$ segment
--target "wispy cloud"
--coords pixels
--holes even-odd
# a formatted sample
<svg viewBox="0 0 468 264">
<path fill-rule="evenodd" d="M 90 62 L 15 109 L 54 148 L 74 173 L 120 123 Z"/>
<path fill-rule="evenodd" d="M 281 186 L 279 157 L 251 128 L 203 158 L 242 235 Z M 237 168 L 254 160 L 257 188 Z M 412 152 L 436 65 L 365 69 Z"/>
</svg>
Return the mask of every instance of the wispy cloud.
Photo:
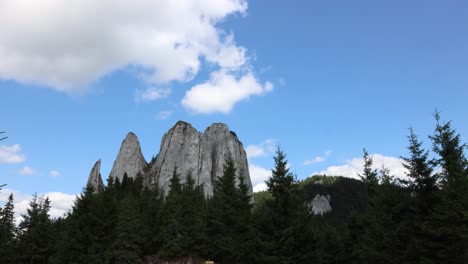
<svg viewBox="0 0 468 264">
<path fill-rule="evenodd" d="M 25 161 L 26 159 L 24 155 L 19 144 L 13 144 L 15 145 L 8 146 L 4 145 L 0 145 L 0 163 L 9 163 L 7 164 L 21 163 Z"/>
<path fill-rule="evenodd" d="M 306 166 L 318 163 L 321 163 L 327 160 L 327 158 L 331 155 L 332 151 L 329 150 L 325 152 L 323 156 L 317 156 L 311 159 L 304 161 L 303 165 L 304 164 Z"/>
<path fill-rule="evenodd" d="M 51 170 L 50 172 L 49 170 L 49 175 L 52 177 L 58 177 L 62 174 L 58 171 L 56 170 Z"/>
<path fill-rule="evenodd" d="M 37 172 L 34 169 L 28 166 L 26 166 L 24 167 L 18 171 L 19 174 L 24 176 L 31 175 L 35 174 Z"/>
<path fill-rule="evenodd" d="M 245 150 L 246 150 L 247 156 L 249 159 L 266 156 L 267 155 L 273 153 L 275 150 L 275 143 L 273 139 L 267 139 L 261 143 L 257 145 L 252 144 L 247 146 Z"/>
<path fill-rule="evenodd" d="M 142 102 L 148 101 L 152 101 L 161 99 L 166 98 L 171 94 L 171 89 L 169 88 L 159 88 L 153 87 L 143 90 L 137 90 L 135 94 L 135 102 L 139 102 L 144 101 Z"/>
<path fill-rule="evenodd" d="M 157 113 L 155 118 L 158 120 L 165 120 L 169 118 L 172 114 L 172 111 L 161 111 Z"/>
</svg>

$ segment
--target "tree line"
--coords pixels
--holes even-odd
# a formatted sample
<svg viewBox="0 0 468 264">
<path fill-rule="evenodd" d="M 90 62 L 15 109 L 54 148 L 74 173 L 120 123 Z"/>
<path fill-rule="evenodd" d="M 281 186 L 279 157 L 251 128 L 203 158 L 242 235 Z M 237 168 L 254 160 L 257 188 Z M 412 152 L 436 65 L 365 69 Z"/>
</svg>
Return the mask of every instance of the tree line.
<svg viewBox="0 0 468 264">
<path fill-rule="evenodd" d="M 201 186 L 197 186 L 191 175 L 180 175 L 175 167 L 167 195 L 156 186 L 142 188 L 142 177 L 130 178 L 125 175 L 122 180 L 109 178 L 105 190 L 95 193 L 91 186 L 86 187 L 76 200 L 70 212 L 64 217 L 53 219 L 49 217 L 50 203 L 48 198 L 34 196 L 26 213 L 17 227 L 14 222 L 14 206 L 12 194 L 0 212 L 0 263 L 148 263 L 163 260 L 211 259 L 218 263 L 276 263 L 280 264 L 307 263 L 468 263 L 468 162 L 465 155 L 465 146 L 450 122 L 442 122 L 437 112 L 435 130 L 429 138 L 433 147 L 428 151 L 411 129 L 408 138 L 408 156 L 403 158 L 408 180 L 396 179 L 386 167 L 379 170 L 374 169 L 372 157 L 364 150 L 364 168 L 361 174 L 360 206 L 349 210 L 339 221 L 329 221 L 326 216 L 315 216 L 309 211 L 308 203 L 310 180 L 298 181 L 288 168 L 286 154 L 278 148 L 274 159 L 275 163 L 271 177 L 267 180 L 268 191 L 257 194 L 253 204 L 246 184 L 243 171 L 238 171 L 232 159 L 227 158 L 221 175 L 215 182 L 213 196 L 205 197 Z"/>
</svg>

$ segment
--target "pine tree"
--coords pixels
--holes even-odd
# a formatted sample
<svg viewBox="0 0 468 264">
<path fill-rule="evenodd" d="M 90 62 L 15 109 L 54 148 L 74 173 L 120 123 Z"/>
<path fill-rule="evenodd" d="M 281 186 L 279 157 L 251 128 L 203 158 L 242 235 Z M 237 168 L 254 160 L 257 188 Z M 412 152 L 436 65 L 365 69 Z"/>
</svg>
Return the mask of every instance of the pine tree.
<svg viewBox="0 0 468 264">
<path fill-rule="evenodd" d="M 434 135 L 430 137 L 433 144 L 433 150 L 439 157 L 433 160 L 434 165 L 438 166 L 442 169 L 438 174 L 441 184 L 441 200 L 434 212 L 434 221 L 435 225 L 433 229 L 438 236 L 441 246 L 438 256 L 440 260 L 446 263 L 468 263 L 468 163 L 464 153 L 466 146 L 460 142 L 460 136 L 451 126 L 451 122 L 441 123 L 439 113 L 435 113 L 436 125 Z"/>
<path fill-rule="evenodd" d="M 15 238 L 16 229 L 14 221 L 14 207 L 13 194 L 9 194 L 8 200 L 4 206 L 0 211 L 0 263 L 12 263 L 14 254 Z"/>
</svg>

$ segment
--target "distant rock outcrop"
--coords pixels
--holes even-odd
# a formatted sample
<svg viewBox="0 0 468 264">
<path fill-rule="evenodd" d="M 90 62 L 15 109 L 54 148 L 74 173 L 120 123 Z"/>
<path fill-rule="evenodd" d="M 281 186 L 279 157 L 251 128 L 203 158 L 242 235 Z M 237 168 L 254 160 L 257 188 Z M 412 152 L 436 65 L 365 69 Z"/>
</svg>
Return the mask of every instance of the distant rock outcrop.
<svg viewBox="0 0 468 264">
<path fill-rule="evenodd" d="M 100 172 L 101 160 L 99 159 L 95 164 L 91 170 L 88 178 L 87 185 L 88 186 L 92 187 L 94 193 L 96 193 L 103 190 L 104 188 L 104 186 Z"/>
<path fill-rule="evenodd" d="M 330 204 L 330 199 L 331 199 L 330 195 L 325 195 L 327 196 L 317 194 L 312 201 L 308 204 L 309 208 L 314 215 L 323 215 L 331 211 L 332 209 L 331 205 Z"/>
<path fill-rule="evenodd" d="M 136 178 L 139 172 L 144 177 L 144 170 L 147 164 L 143 156 L 137 136 L 133 133 L 129 132 L 126 137 L 123 141 L 116 159 L 114 163 L 111 171 L 110 176 L 116 179 L 122 180 L 125 173 L 127 173 L 127 176 L 131 178 Z"/>
<path fill-rule="evenodd" d="M 197 185 L 202 185 L 205 195 L 209 196 L 213 195 L 213 189 L 216 178 L 223 175 L 223 166 L 227 157 L 231 157 L 237 167 L 238 176 L 241 172 L 244 177 L 244 182 L 248 187 L 250 196 L 253 192 L 246 153 L 241 143 L 234 132 L 230 131 L 226 124 L 214 123 L 201 134 L 187 122 L 179 121 L 164 135 L 161 142 L 159 154 L 148 165 L 143 156 L 138 139 L 134 133 L 130 132 L 123 141 L 109 176 L 121 180 L 125 173 L 131 178 L 136 178 L 138 174 L 142 174 L 144 187 L 157 184 L 166 194 L 169 190 L 169 185 L 175 166 L 181 176 L 181 183 L 185 182 L 187 175 L 191 174 Z M 100 160 L 91 172 L 89 181 L 98 181 L 95 175 L 99 174 Z M 102 186 L 102 179 L 101 183 L 95 186 Z"/>
<path fill-rule="evenodd" d="M 154 176 L 153 181 L 157 181 L 158 184 L 166 193 L 169 189 L 169 184 L 175 166 L 181 175 L 182 183 L 190 172 L 198 185 L 202 185 L 204 190 L 205 195 L 209 196 L 213 194 L 213 186 L 216 178 L 222 175 L 223 169 L 226 157 L 231 156 L 238 169 L 238 173 L 243 172 L 245 182 L 248 186 L 251 194 L 252 188 L 248 167 L 247 157 L 242 144 L 238 139 L 234 132 L 230 131 L 226 124 L 216 123 L 207 128 L 203 134 L 199 132 L 189 124 L 185 122 L 180 121 L 163 136 L 160 148 L 160 152 L 150 170 L 150 174 Z"/>
</svg>

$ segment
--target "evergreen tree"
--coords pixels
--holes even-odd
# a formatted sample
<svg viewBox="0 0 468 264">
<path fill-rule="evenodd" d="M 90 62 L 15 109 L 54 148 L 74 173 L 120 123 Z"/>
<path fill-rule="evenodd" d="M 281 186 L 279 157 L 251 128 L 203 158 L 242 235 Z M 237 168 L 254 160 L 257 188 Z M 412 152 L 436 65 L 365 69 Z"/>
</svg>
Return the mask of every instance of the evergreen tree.
<svg viewBox="0 0 468 264">
<path fill-rule="evenodd" d="M 221 263 L 254 263 L 252 251 L 252 242 L 254 238 L 253 227 L 251 220 L 251 197 L 248 193 L 248 188 L 244 181 L 243 171 L 237 174 L 237 169 L 231 156 L 227 156 L 223 168 L 223 175 L 217 178 L 214 187 L 214 193 L 210 208 L 208 238 L 210 240 L 209 257 Z"/>
<path fill-rule="evenodd" d="M 16 229 L 14 221 L 14 209 L 13 194 L 10 194 L 6 203 L 2 210 L 0 207 L 0 263 L 12 263 L 14 259 L 13 257 L 14 255 L 15 237 Z"/>
<path fill-rule="evenodd" d="M 39 197 L 35 194 L 29 204 L 29 208 L 27 209 L 27 213 L 22 215 L 23 219 L 19 225 L 19 237 L 18 235 L 19 248 L 21 252 L 17 263 L 48 263 L 48 259 L 51 254 L 50 242 L 52 238 L 51 235 L 51 221 L 49 217 L 50 201 L 48 198 Z"/>
<path fill-rule="evenodd" d="M 451 126 L 451 122 L 441 123 L 439 113 L 435 113 L 436 125 L 434 135 L 430 137 L 433 143 L 433 150 L 439 157 L 433 160 L 434 165 L 439 166 L 442 171 L 438 173 L 441 183 L 441 201 L 436 208 L 434 214 L 434 230 L 441 244 L 438 254 L 439 259 L 446 263 L 468 263 L 468 163 L 464 153 L 466 146 L 460 142 L 460 136 Z"/>
<path fill-rule="evenodd" d="M 116 239 L 113 245 L 113 254 L 112 263 L 140 263 L 141 245 L 142 239 L 139 231 L 141 224 L 140 214 L 137 205 L 136 199 L 129 195 L 122 200 L 119 208 L 118 219 L 116 229 Z"/>
<path fill-rule="evenodd" d="M 234 231 L 237 224 L 236 200 L 237 190 L 235 185 L 236 173 L 236 168 L 230 155 L 226 160 L 223 166 L 223 175 L 217 178 L 214 187 L 214 191 L 212 205 L 210 212 L 210 228 L 209 232 L 210 246 L 210 256 L 218 262 L 227 264 L 236 263 L 239 252 L 236 252 L 235 243 L 235 236 Z"/>
<path fill-rule="evenodd" d="M 183 185 L 182 194 L 181 223 L 182 230 L 181 231 L 181 243 L 183 254 L 186 256 L 191 256 L 195 257 L 202 256 L 204 252 L 205 236 L 205 220 L 206 214 L 204 204 L 204 196 L 202 186 L 195 186 L 195 182 L 190 172 L 188 173 L 185 184 Z"/>
<path fill-rule="evenodd" d="M 261 225 L 262 232 L 266 239 L 266 255 L 263 261 L 273 263 L 310 263 L 314 261 L 315 253 L 315 242 L 310 223 L 310 216 L 306 207 L 298 192 L 298 185 L 287 167 L 286 155 L 278 148 L 274 158 L 275 166 L 272 170 L 272 176 L 266 181 L 268 188 L 272 195 L 272 199 L 267 201 L 268 212 L 265 216 L 265 220 Z"/>
<path fill-rule="evenodd" d="M 107 263 L 112 257 L 112 242 L 115 241 L 115 230 L 116 222 L 118 218 L 116 209 L 118 205 L 117 198 L 117 192 L 108 186 L 104 192 L 94 194 L 91 186 L 87 186 L 76 200 L 71 212 L 65 221 L 66 225 L 66 229 L 62 238 L 62 242 L 57 253 L 53 259 L 54 263 Z"/>
<path fill-rule="evenodd" d="M 408 151 L 409 149 L 409 157 L 401 157 L 405 161 L 403 165 L 407 171 L 408 181 L 403 181 L 409 189 L 410 197 L 401 200 L 402 206 L 407 208 L 406 218 L 401 222 L 407 234 L 407 247 L 403 258 L 410 263 L 434 263 L 435 258 L 434 254 L 436 251 L 434 247 L 438 237 L 431 235 L 429 228 L 431 224 L 433 211 L 439 201 L 438 197 L 437 174 L 433 174 L 433 167 L 428 158 L 429 152 L 422 148 L 422 142 L 418 140 L 412 129 L 410 129 L 409 142 Z"/>
<path fill-rule="evenodd" d="M 157 184 L 149 187 L 144 188 L 141 194 L 139 201 L 139 207 L 141 211 L 142 217 L 142 225 L 140 229 L 140 233 L 143 240 L 142 249 L 143 256 L 156 255 L 159 248 L 161 248 L 162 241 L 161 235 L 162 217 L 163 199 L 161 193 Z"/>
<path fill-rule="evenodd" d="M 363 174 L 358 174 L 362 181 L 367 185 L 368 189 L 369 195 L 373 195 L 374 194 L 379 183 L 378 172 L 376 169 L 372 169 L 373 161 L 372 157 L 370 156 L 369 155 L 366 149 L 363 150 L 364 153 L 363 157 L 364 163 L 364 167 Z"/>
<path fill-rule="evenodd" d="M 177 167 L 175 167 L 173 173 L 170 183 L 170 189 L 165 200 L 163 212 L 164 218 L 162 230 L 162 246 L 159 254 L 164 258 L 182 257 L 184 253 L 182 246 L 182 209 L 183 205 L 182 200 L 182 185 L 180 182 L 180 175 L 177 171 Z"/>
</svg>

